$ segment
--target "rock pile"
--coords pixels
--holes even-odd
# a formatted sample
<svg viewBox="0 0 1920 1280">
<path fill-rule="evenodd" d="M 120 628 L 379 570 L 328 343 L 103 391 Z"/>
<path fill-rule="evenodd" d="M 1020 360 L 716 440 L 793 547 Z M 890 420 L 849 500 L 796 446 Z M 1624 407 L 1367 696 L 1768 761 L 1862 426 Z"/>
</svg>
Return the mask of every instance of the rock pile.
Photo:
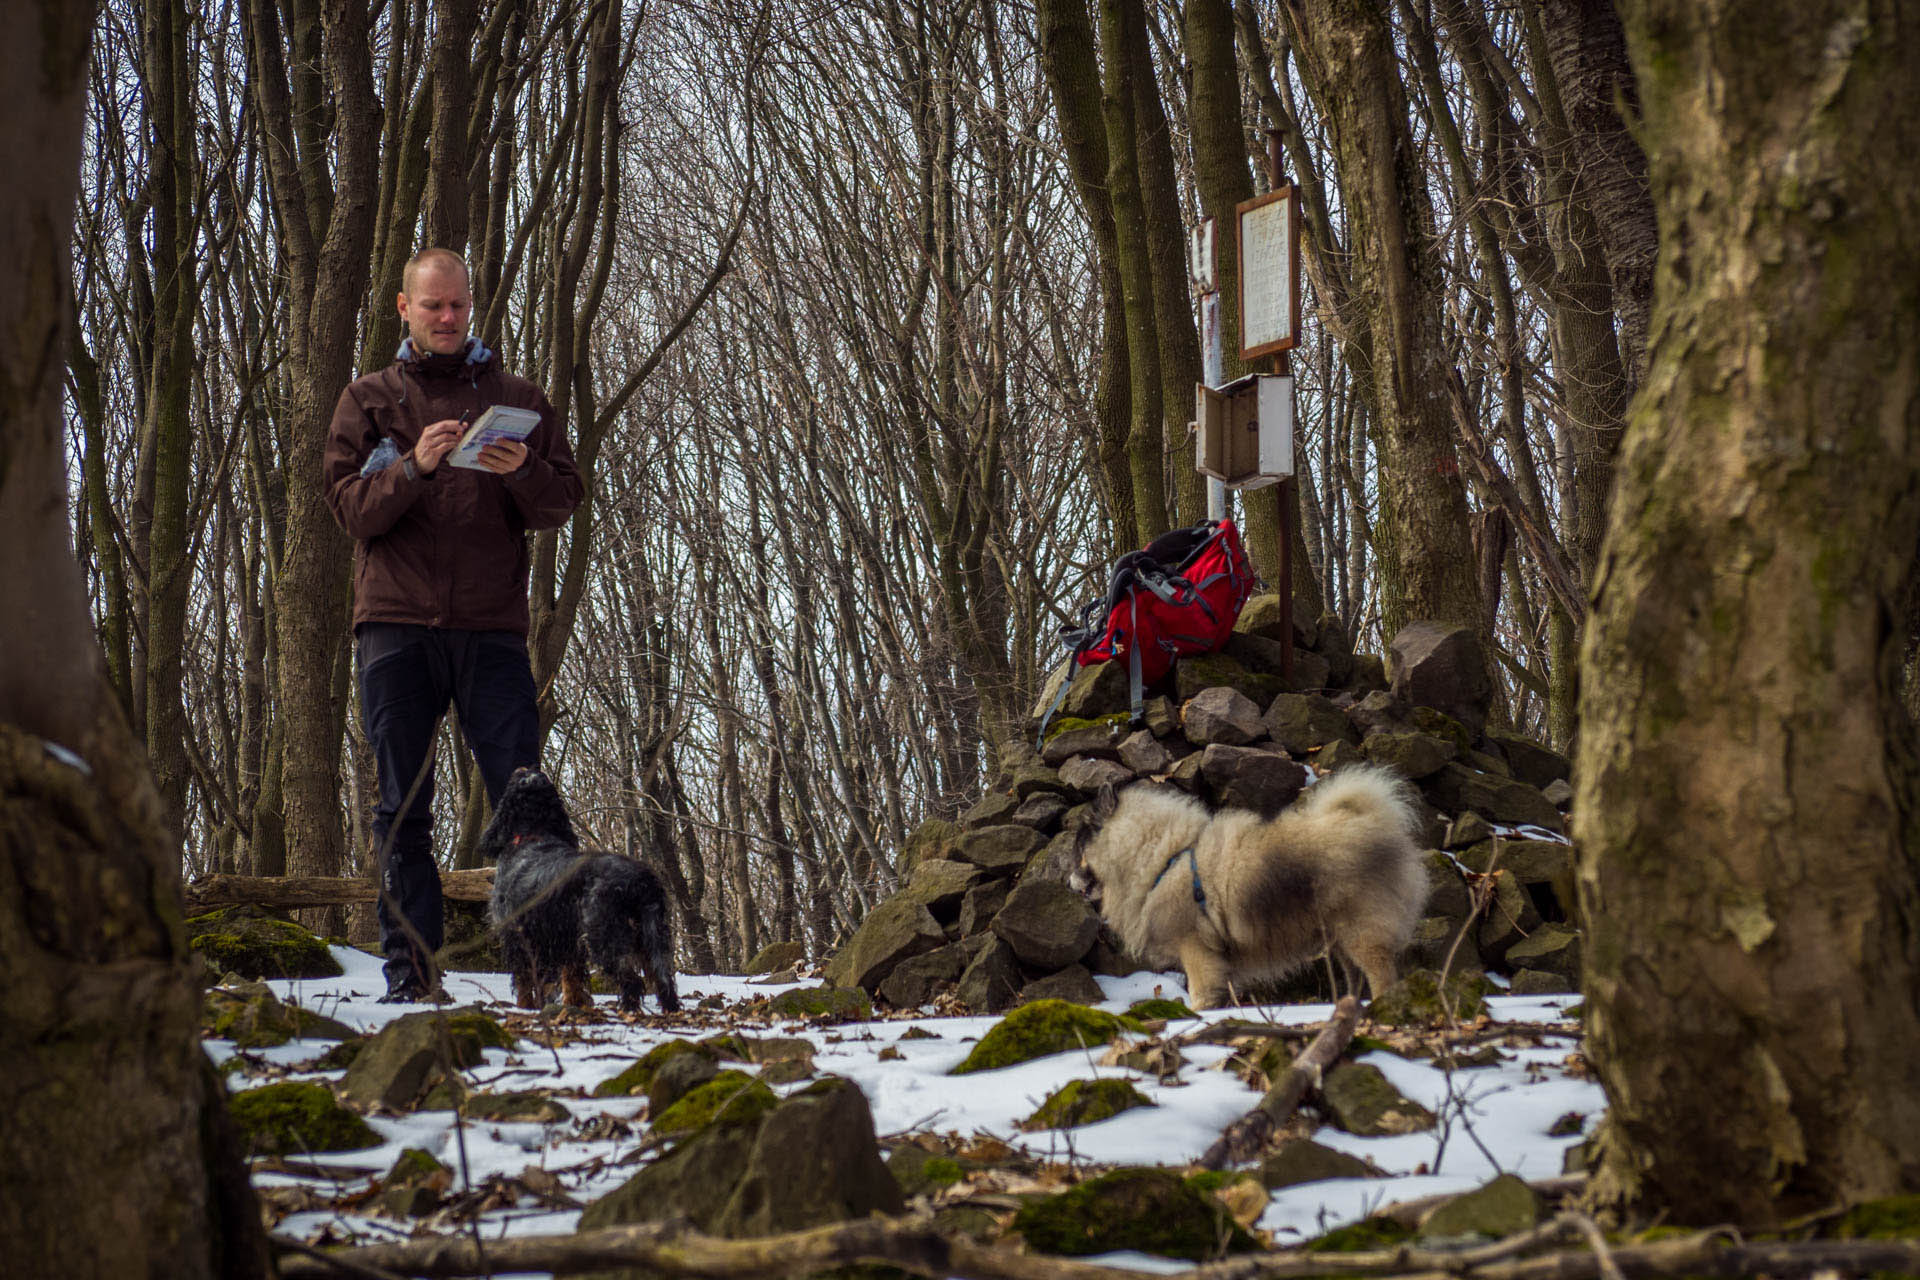
<svg viewBox="0 0 1920 1280">
<path fill-rule="evenodd" d="M 1408 625 L 1390 643 L 1392 681 L 1381 658 L 1353 654 L 1335 619 L 1294 626 L 1292 677 L 1280 674 L 1285 642 L 1276 595 L 1252 600 L 1222 651 L 1179 662 L 1133 726 L 1124 665 L 1061 666 L 1037 702 L 1031 730 L 1067 683 L 1061 706 L 1037 748 L 1030 740 L 1006 752 L 986 795 L 956 822 L 928 821 L 913 834 L 896 862 L 904 888 L 874 909 L 827 966 L 829 984 L 860 987 L 894 1006 L 918 1006 L 947 991 L 976 1012 L 994 1013 L 1034 999 L 1099 1000 L 1093 973 L 1128 973 L 1139 966 L 1117 952 L 1093 911 L 1067 885 L 1074 838 L 1099 787 L 1152 779 L 1183 788 L 1213 805 L 1278 813 L 1316 776 L 1362 760 L 1388 765 L 1415 783 L 1424 800 L 1432 895 L 1406 963 L 1438 969 L 1452 955 L 1453 970 L 1511 972 L 1516 992 L 1571 991 L 1578 986 L 1579 939 L 1573 928 L 1573 865 L 1562 811 L 1571 797 L 1568 760 L 1539 743 L 1487 729 L 1490 688 L 1478 641 L 1469 630 L 1424 622 Z M 1318 974 L 1278 995 L 1317 998 Z"/>
</svg>

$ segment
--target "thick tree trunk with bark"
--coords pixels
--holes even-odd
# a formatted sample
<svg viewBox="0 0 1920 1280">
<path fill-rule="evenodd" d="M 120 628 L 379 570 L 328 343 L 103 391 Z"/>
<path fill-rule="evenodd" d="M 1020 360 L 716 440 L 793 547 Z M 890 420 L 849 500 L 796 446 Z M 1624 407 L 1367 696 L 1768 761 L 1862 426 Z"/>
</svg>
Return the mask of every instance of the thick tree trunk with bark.
<svg viewBox="0 0 1920 1280">
<path fill-rule="evenodd" d="M 0 48 L 0 165 L 10 178 L 0 197 L 0 293 L 8 299 L 9 323 L 0 327 L 0 536 L 9 554 L 0 560 L 0 653 L 0 988 L 0 1050 L 10 1094 L 0 1118 L 0 1255 L 10 1276 L 194 1277 L 264 1275 L 270 1271 L 258 1211 L 226 1125 L 222 1089 L 197 1041 L 198 998 L 180 925 L 177 841 L 169 835 L 161 801 L 105 675 L 67 533 L 61 367 L 72 317 L 67 268 L 93 7 L 61 0 L 9 1 L 0 10 L 13 39 Z"/>
<path fill-rule="evenodd" d="M 1108 167 L 1106 132 L 1100 105 L 1100 75 L 1092 28 L 1084 0 L 1037 0 L 1035 17 L 1043 73 L 1048 84 L 1069 169 L 1093 235 L 1094 259 L 1102 293 L 1102 322 L 1100 363 L 1094 401 L 1099 464 L 1106 488 L 1110 549 L 1116 557 L 1136 548 L 1135 499 L 1126 446 L 1131 428 L 1131 392 L 1127 321 L 1113 208 L 1106 183 Z"/>
<path fill-rule="evenodd" d="M 1135 82 L 1137 61 L 1131 53 L 1135 43 L 1145 39 L 1141 0 L 1101 0 L 1100 42 L 1102 73 L 1102 106 L 1109 164 L 1106 181 L 1115 221 L 1120 276 L 1127 323 L 1131 417 L 1129 456 L 1135 507 L 1135 536 L 1141 546 L 1168 529 L 1163 429 L 1163 401 L 1150 234 L 1138 164 L 1138 124 Z"/>
<path fill-rule="evenodd" d="M 279 714 L 283 723 L 279 811 L 266 816 L 283 824 L 285 865 L 259 869 L 332 876 L 345 866 L 339 772 L 345 701 L 335 697 L 338 657 L 347 641 L 350 546 L 324 502 L 319 480 L 326 427 L 339 394 L 351 377 L 356 323 L 366 295 L 373 231 L 378 115 L 372 91 L 369 19 L 365 0 L 330 0 L 317 17 L 319 30 L 289 29 L 283 37 L 277 5 L 252 0 L 246 11 L 255 102 L 268 140 L 269 173 L 289 270 L 293 322 L 289 344 L 291 376 L 285 544 L 275 595 Z M 331 103 L 327 112 L 302 104 L 324 93 Z"/>
<path fill-rule="evenodd" d="M 1431 619 L 1480 629 L 1483 620 L 1468 524 L 1466 493 L 1455 446 L 1441 305 L 1443 283 L 1434 235 L 1432 211 L 1408 122 L 1407 107 L 1382 5 L 1369 0 L 1289 1 L 1288 16 L 1298 36 L 1301 74 L 1333 127 L 1353 251 L 1355 303 L 1371 334 L 1370 352 L 1380 469 L 1380 513 L 1373 530 L 1381 555 L 1383 634 L 1390 637 L 1409 620 Z"/>
<path fill-rule="evenodd" d="M 1899 600 L 1920 532 L 1920 205 L 1910 170 L 1920 143 L 1920 23 L 1901 5 L 1715 2 L 1630 4 L 1625 22 L 1642 96 L 1662 248 L 1647 376 L 1628 429 L 1585 647 L 1576 818 L 1587 963 L 1589 1045 L 1611 1104 L 1593 1195 L 1614 1207 L 1765 1229 L 1806 1210 L 1920 1189 L 1920 892 L 1914 873 L 1919 804 L 1912 725 L 1899 696 Z"/>
</svg>

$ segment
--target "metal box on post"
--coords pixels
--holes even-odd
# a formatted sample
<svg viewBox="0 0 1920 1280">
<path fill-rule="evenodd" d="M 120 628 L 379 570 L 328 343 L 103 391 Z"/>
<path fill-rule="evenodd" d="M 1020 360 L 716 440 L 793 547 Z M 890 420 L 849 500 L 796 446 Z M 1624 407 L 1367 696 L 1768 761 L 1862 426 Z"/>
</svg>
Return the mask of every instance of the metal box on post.
<svg viewBox="0 0 1920 1280">
<path fill-rule="evenodd" d="M 1247 375 L 1218 389 L 1196 384 L 1196 469 L 1230 487 L 1258 488 L 1275 482 L 1293 473 L 1293 384 L 1290 376 Z"/>
</svg>

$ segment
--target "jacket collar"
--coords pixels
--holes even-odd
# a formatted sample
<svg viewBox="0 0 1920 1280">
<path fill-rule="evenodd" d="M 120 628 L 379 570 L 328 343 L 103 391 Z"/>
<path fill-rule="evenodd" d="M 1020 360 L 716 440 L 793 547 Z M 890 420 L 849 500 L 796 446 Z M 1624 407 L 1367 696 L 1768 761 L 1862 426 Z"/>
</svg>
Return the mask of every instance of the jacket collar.
<svg viewBox="0 0 1920 1280">
<path fill-rule="evenodd" d="M 494 356 L 494 352 L 477 339 L 469 339 L 462 352 L 453 354 L 421 353 L 417 351 L 409 335 L 404 337 L 395 355 L 395 359 L 417 377 L 428 376 L 446 377 L 464 375 L 470 379 L 477 378 Z"/>
</svg>

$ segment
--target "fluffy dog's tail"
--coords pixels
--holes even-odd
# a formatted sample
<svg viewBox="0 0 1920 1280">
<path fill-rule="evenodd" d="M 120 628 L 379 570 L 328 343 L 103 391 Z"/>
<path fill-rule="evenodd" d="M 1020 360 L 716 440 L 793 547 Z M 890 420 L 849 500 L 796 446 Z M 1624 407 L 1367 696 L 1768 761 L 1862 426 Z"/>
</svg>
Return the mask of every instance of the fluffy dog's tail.
<svg viewBox="0 0 1920 1280">
<path fill-rule="evenodd" d="M 1417 836 L 1421 821 L 1407 782 L 1391 769 L 1371 764 L 1351 765 L 1325 777 L 1304 793 L 1293 808 L 1303 817 L 1363 823 L 1391 836 L 1411 840 Z"/>
<path fill-rule="evenodd" d="M 593 886 L 582 896 L 581 925 L 595 962 L 619 984 L 622 1009 L 636 1012 L 646 989 L 651 986 L 663 1013 L 680 1009 L 673 966 L 673 942 L 664 893 L 654 872 L 636 862 L 616 855 L 604 854 L 594 857 Z"/>
</svg>

